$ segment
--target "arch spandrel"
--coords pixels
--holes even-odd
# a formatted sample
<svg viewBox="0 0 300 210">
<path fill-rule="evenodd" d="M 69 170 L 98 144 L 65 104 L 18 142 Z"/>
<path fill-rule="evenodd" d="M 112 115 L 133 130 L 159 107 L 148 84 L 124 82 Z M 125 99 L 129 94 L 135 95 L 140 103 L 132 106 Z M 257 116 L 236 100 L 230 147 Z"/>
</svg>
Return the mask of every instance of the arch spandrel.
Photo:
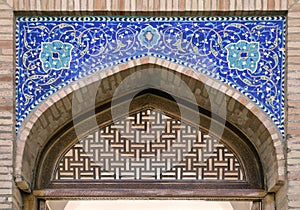
<svg viewBox="0 0 300 210">
<path fill-rule="evenodd" d="M 17 17 L 17 24 L 17 71 L 16 75 L 17 87 L 17 110 L 16 125 L 17 131 L 31 111 L 51 95 L 71 83 L 101 70 L 147 56 L 151 56 L 179 64 L 229 85 L 237 90 L 251 100 L 271 118 L 283 136 L 284 104 L 284 76 L 285 18 L 280 16 L 254 17 L 100 17 L 92 16 L 88 17 Z"/>
</svg>

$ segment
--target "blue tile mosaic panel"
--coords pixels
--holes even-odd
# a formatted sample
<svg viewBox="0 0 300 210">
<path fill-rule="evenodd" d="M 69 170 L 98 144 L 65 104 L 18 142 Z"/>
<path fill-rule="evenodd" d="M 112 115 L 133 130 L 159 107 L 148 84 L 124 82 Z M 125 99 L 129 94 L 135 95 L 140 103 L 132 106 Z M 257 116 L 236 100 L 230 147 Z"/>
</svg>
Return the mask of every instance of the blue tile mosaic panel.
<svg viewBox="0 0 300 210">
<path fill-rule="evenodd" d="M 185 66 L 214 78 L 238 90 L 259 106 L 274 122 L 284 136 L 284 70 L 285 48 L 285 17 L 274 16 L 276 17 L 18 17 L 16 23 L 17 27 L 16 36 L 16 81 L 17 87 L 16 126 L 17 132 L 27 115 L 44 100 L 58 90 L 72 82 L 112 66 L 149 55 L 170 61 Z"/>
</svg>

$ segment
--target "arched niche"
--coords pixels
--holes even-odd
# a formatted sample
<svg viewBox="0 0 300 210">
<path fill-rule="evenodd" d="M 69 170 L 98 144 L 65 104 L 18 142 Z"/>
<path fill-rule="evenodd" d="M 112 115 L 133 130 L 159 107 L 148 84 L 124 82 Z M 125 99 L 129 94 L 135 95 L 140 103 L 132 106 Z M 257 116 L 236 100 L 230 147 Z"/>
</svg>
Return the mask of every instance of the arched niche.
<svg viewBox="0 0 300 210">
<path fill-rule="evenodd" d="M 83 192 L 85 196 L 91 196 L 98 193 L 102 196 L 114 196 L 118 197 L 129 196 L 154 196 L 158 195 L 171 196 L 181 196 L 220 197 L 232 195 L 235 190 L 245 189 L 244 196 L 251 192 L 256 191 L 257 195 L 264 192 L 264 185 L 263 172 L 257 152 L 246 136 L 236 130 L 233 125 L 227 124 L 221 136 L 217 136 L 207 130 L 213 122 L 209 112 L 201 111 L 199 125 L 191 123 L 181 117 L 182 112 L 188 112 L 189 116 L 197 115 L 194 110 L 190 110 L 188 103 L 178 104 L 165 94 L 160 91 L 150 89 L 143 92 L 132 100 L 129 115 L 112 120 L 111 111 L 110 101 L 100 105 L 95 109 L 100 111 L 94 116 L 83 113 L 84 117 L 77 126 L 81 128 L 78 133 L 71 122 L 64 127 L 60 133 L 47 144 L 38 163 L 34 188 L 39 192 L 49 193 L 53 190 L 75 188 L 75 192 L 69 191 L 72 195 Z M 95 117 L 99 126 L 95 128 L 90 127 L 93 117 Z M 224 190 L 222 196 L 217 190 Z M 127 165 L 137 164 L 126 169 Z M 135 170 L 144 171 L 145 175 L 141 172 L 134 172 Z M 93 189 L 93 194 L 89 195 L 90 189 Z M 208 193 L 202 190 L 208 188 Z M 147 161 L 150 166 L 145 166 Z M 228 189 L 234 191 L 228 193 Z M 122 100 L 120 104 L 126 102 Z M 168 167 L 166 162 L 170 162 Z"/>
<path fill-rule="evenodd" d="M 15 162 L 15 172 L 16 182 L 19 188 L 27 192 L 31 192 L 36 186 L 36 181 L 38 164 L 43 156 L 45 155 L 46 149 L 52 141 L 62 135 L 73 118 L 72 111 L 72 103 L 76 100 L 81 101 L 85 98 L 77 97 L 73 98 L 74 93 L 80 93 L 83 97 L 89 88 L 98 88 L 98 92 L 95 103 L 98 107 L 106 102 L 110 101 L 116 88 L 117 88 L 121 81 L 133 72 L 137 72 L 144 69 L 154 68 L 153 67 L 162 69 L 161 77 L 161 81 L 168 83 L 173 82 L 171 75 L 176 74 L 187 84 L 196 96 L 197 106 L 203 111 L 211 112 L 210 103 L 210 99 L 217 101 L 225 101 L 226 105 L 226 125 L 231 125 L 232 132 L 242 134 L 257 154 L 262 170 L 262 177 L 264 185 L 263 189 L 267 192 L 275 192 L 278 184 L 282 183 L 284 179 L 284 164 L 283 145 L 279 134 L 275 126 L 265 114 L 250 101 L 235 90 L 219 82 L 194 72 L 191 70 L 169 62 L 155 58 L 150 57 L 146 57 L 134 61 L 111 68 L 76 82 L 56 93 L 33 111 L 23 124 L 20 130 L 17 142 L 17 152 Z M 97 82 L 102 79 L 101 87 Z M 208 101 L 207 92 L 209 92 L 210 98 Z M 223 97 L 216 97 L 222 95 Z"/>
</svg>

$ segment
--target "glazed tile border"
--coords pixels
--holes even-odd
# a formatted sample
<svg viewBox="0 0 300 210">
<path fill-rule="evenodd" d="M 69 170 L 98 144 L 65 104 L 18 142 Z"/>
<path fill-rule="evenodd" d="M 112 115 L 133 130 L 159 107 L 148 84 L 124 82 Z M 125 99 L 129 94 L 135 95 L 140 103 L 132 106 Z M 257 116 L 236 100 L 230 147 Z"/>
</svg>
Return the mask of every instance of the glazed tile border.
<svg viewBox="0 0 300 210">
<path fill-rule="evenodd" d="M 236 89 L 249 98 L 271 118 L 284 137 L 284 83 L 285 49 L 285 17 L 277 16 L 269 17 L 92 17 L 17 17 L 16 46 L 16 128 L 17 132 L 24 120 L 33 109 L 49 96 L 72 82 L 101 70 L 145 56 L 152 56 L 167 60 L 187 67 L 216 79 Z"/>
</svg>

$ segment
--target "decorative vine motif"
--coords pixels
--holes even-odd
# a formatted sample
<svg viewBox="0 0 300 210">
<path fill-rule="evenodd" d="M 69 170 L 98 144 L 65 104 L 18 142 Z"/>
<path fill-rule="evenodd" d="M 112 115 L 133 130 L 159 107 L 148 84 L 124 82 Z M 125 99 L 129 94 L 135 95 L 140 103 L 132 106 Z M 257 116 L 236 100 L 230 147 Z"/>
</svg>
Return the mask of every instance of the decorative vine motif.
<svg viewBox="0 0 300 210">
<path fill-rule="evenodd" d="M 17 130 L 31 110 L 52 94 L 70 83 L 93 73 L 121 63 L 127 62 L 148 55 L 165 59 L 190 68 L 219 80 L 235 88 L 245 95 L 267 113 L 284 136 L 283 122 L 284 114 L 284 54 L 285 42 L 284 38 L 285 22 L 284 17 L 209 17 L 194 18 L 182 17 L 133 18 L 105 17 L 18 17 L 17 22 L 17 71 L 16 75 L 17 85 Z"/>
</svg>

